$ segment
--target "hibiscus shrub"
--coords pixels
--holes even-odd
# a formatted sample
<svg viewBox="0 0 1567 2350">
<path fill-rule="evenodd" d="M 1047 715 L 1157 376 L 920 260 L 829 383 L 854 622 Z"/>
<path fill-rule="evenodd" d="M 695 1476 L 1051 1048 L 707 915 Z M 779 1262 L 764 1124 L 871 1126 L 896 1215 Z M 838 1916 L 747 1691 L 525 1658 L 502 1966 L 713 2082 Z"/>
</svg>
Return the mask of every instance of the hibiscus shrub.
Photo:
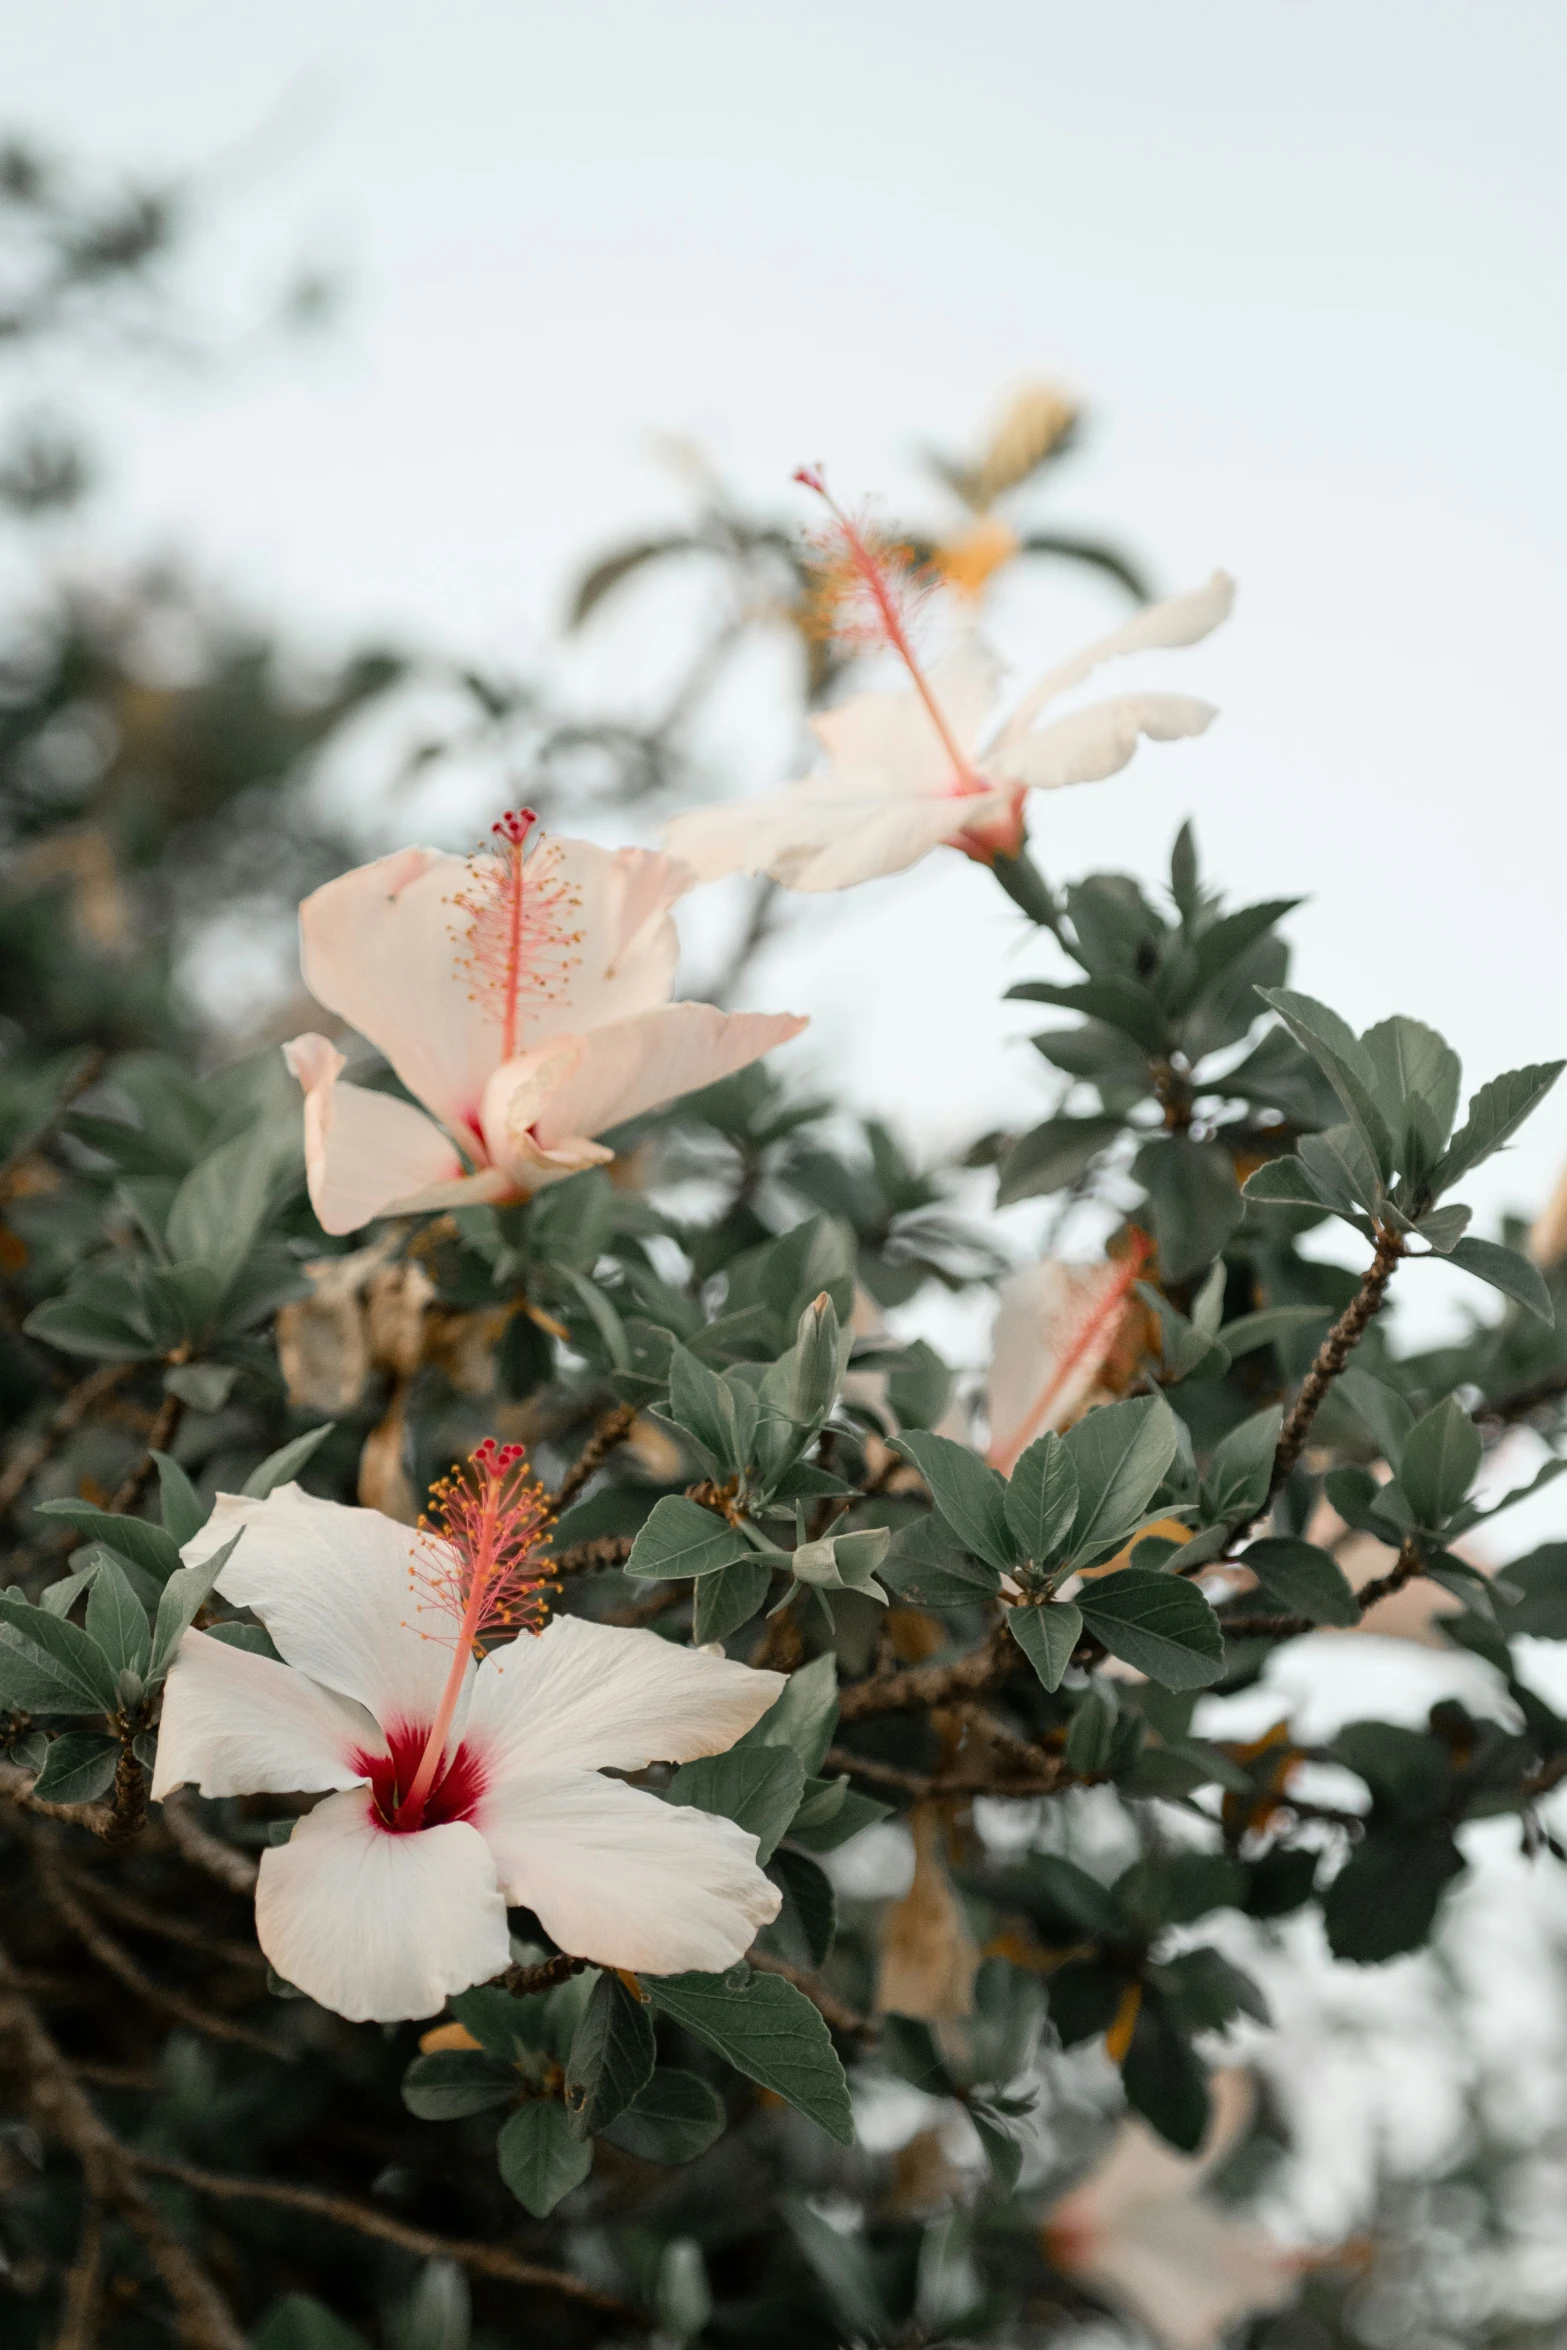
<svg viewBox="0 0 1567 2350">
<path fill-rule="evenodd" d="M 1226 911 L 1182 830 L 1165 888 L 1103 873 L 1057 893 L 1026 847 L 1025 791 L 1114 772 L 1137 745 L 1207 723 L 1184 696 L 1124 695 L 977 750 L 989 667 L 923 667 L 897 604 L 881 615 L 909 688 L 844 704 L 821 730 L 833 765 L 744 819 L 683 816 L 674 837 L 699 871 L 748 863 L 806 887 L 838 886 L 947 842 L 996 873 L 1042 971 L 1012 992 L 1069 1016 L 1036 1039 L 1060 1099 L 949 1169 L 920 1170 L 889 1132 L 792 1093 L 760 1057 L 799 1023 L 671 1002 L 682 869 L 663 854 L 550 839 L 519 815 L 472 861 L 411 850 L 330 882 L 306 903 L 307 978 L 374 1046 L 355 1070 L 320 1036 L 201 1077 L 173 1054 L 9 1056 L 0 1067 L 10 1583 L 0 1598 L 0 2041 L 9 2087 L 6 2324 L 17 2343 L 461 2350 L 467 2341 L 803 2344 L 1021 2338 L 1104 2301 L 1193 2340 L 1289 2297 L 1291 2259 L 1198 2193 L 1219 2159 L 1268 2136 L 1233 2068 L 1271 2026 L 1246 1954 L 1308 1909 L 1345 1965 L 1375 1966 L 1428 1941 L 1475 1819 L 1514 1814 L 1528 1849 L 1563 1858 L 1538 1807 L 1567 1771 L 1567 1726 L 1530 1684 L 1524 1640 L 1567 1638 L 1567 1545 L 1493 1567 L 1491 1453 L 1525 1425 L 1562 1467 L 1561 1216 L 1479 1239 L 1454 1191 L 1536 1108 L 1562 1064 L 1487 1075 L 1468 1101 L 1444 1040 L 1402 1015 L 1362 1033 L 1287 982 L 1286 899 Z M 1283 1646 L 1370 1624 L 1465 1648 L 1491 1668 L 1498 1705 L 1299 1738 L 1282 1689 L 1264 1736 L 1238 1740 L 1216 1701 L 1262 1683 Z M 1461 1341 L 1400 1353 L 1386 1308 L 1435 1256 L 1485 1285 Z M 918 1333 L 921 1293 L 1001 1289 L 985 1395 Z M 1045 682 L 1063 693 L 1106 655 L 1193 641 L 1223 615 L 1228 586 L 1153 609 Z M 993 1179 L 1001 1202 L 1054 1196 L 1082 1240 L 1019 1271 L 979 1214 Z M 1315 1253 L 1329 1219 L 1349 1227 L 1357 1269 Z M 1191 2220 L 1139 2241 L 1146 2214 L 1182 2196 Z"/>
</svg>

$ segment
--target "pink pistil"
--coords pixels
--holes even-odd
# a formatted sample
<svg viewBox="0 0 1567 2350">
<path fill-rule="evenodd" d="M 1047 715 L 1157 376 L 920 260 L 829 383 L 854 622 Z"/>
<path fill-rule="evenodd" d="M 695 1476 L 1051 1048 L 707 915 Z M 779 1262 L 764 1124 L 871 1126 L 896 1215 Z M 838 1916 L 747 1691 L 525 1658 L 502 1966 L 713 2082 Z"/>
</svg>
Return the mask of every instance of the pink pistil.
<svg viewBox="0 0 1567 2350">
<path fill-rule="evenodd" d="M 549 1581 L 542 1552 L 551 1512 L 542 1488 L 528 1476 L 525 1449 L 486 1438 L 465 1467 L 431 1488 L 431 1520 L 420 1519 L 421 1532 L 436 1538 L 424 1546 L 412 1573 L 413 1583 L 426 1596 L 417 1604 L 455 1618 L 458 1625 L 451 1668 L 415 1773 L 395 1812 L 399 1829 L 419 1826 L 443 1765 L 446 1744 L 470 1657 L 482 1654 L 485 1638 L 540 1629 Z"/>
</svg>

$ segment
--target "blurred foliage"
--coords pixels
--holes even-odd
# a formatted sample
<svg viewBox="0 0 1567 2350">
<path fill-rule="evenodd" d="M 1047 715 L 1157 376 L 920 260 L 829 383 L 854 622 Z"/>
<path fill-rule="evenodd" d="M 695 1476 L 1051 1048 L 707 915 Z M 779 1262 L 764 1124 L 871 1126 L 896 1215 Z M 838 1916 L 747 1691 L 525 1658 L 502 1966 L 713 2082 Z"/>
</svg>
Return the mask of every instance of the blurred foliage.
<svg viewBox="0 0 1567 2350">
<path fill-rule="evenodd" d="M 562 719 L 541 689 L 414 653 L 366 653 L 317 678 L 168 572 L 106 586 L 28 581 L 0 641 L 0 1360 L 9 1587 L 0 1596 L 0 1970 L 7 2342 L 142 2345 L 421 2350 L 598 2340 L 749 2345 L 1040 2341 L 1108 2320 L 1046 2218 L 1134 2114 L 1184 2154 L 1204 2138 L 1212 2063 L 1268 2015 L 1255 1964 L 1285 1920 L 1315 1915 L 1339 1964 L 1371 1967 L 1429 1944 L 1477 1821 L 1508 1819 L 1544 1866 L 1560 1856 L 1542 1799 L 1567 1772 L 1567 1726 L 1529 1683 L 1527 1642 L 1567 1638 L 1567 1550 L 1547 1545 L 1489 1579 L 1453 1547 L 1486 1518 L 1485 1457 L 1521 1425 L 1561 1467 L 1567 1273 L 1529 1260 L 1521 1229 L 1479 1241 L 1449 1189 L 1515 1130 L 1555 1071 L 1490 1079 L 1460 1122 L 1457 1060 L 1417 1021 L 1365 1032 L 1288 988 L 1287 900 L 1227 908 L 1182 830 L 1164 887 L 1109 873 L 1025 890 L 1042 972 L 1013 991 L 1070 1016 L 1035 1040 L 1053 1098 L 950 1168 L 918 1167 L 893 1132 L 752 1069 L 618 1134 L 617 1161 L 514 1205 L 392 1220 L 346 1243 L 320 1231 L 303 1188 L 298 1097 L 277 1056 L 218 1035 L 180 976 L 193 941 L 229 913 L 286 906 L 356 852 L 320 815 L 311 777 L 344 731 L 424 679 L 456 687 L 462 716 L 416 746 L 391 790 L 460 743 L 526 772 L 544 811 L 643 800 L 676 781 L 690 719 L 747 630 L 807 627 L 795 540 L 708 486 L 689 531 L 621 547 L 583 576 L 572 621 L 691 559 L 718 566 L 733 602 L 657 723 Z M 196 1608 L 242 1647 L 265 1637 L 177 1565 L 216 1495 L 285 1481 L 411 1519 L 432 1478 L 488 1433 L 523 1442 L 565 1503 L 555 1539 L 565 1607 L 788 1670 L 786 1698 L 732 1753 L 644 1782 L 764 1832 L 784 1908 L 731 1978 L 650 1978 L 646 2008 L 612 1974 L 562 1966 L 535 1918 L 515 1912 L 513 1979 L 460 1995 L 436 2027 L 354 2028 L 268 1977 L 245 1898 L 255 1856 L 305 1807 L 278 1796 L 182 1802 L 145 1817 L 162 1670 Z M 1052 1199 L 1062 1230 L 1112 1227 L 1122 1336 L 1087 1410 L 1038 1427 L 1006 1477 L 985 1462 L 954 1370 L 897 1318 L 932 1289 L 978 1299 L 1009 1261 L 995 1231 L 961 1212 L 993 1165 L 1001 1200 Z M 50 337 L 161 333 L 185 212 L 168 192 L 98 196 L 18 147 L 0 161 L 0 356 Z M 1256 1687 L 1279 1643 L 1359 1621 L 1378 1595 L 1419 1603 L 1418 1636 L 1480 1656 L 1511 1700 L 1505 1721 L 1443 1703 L 1419 1729 L 1362 1721 L 1327 1744 L 1205 1735 L 1199 1700 Z M 1142 594 L 1135 564 L 1028 519 L 1028 500 L 1073 443 L 1076 408 L 1041 389 L 1015 399 L 977 453 L 932 461 L 960 517 L 918 545 L 966 593 L 1015 559 L 1088 562 Z M 1255 2321 L 1255 2343 L 1523 2340 L 1401 2284 L 1478 2210 L 1437 2187 L 1386 2195 L 1370 2284 L 1313 2276 L 1301 2310 Z M 1380 1302 L 1428 1254 L 1473 1274 L 1492 1308 L 1457 1345 L 1400 1355 Z M 16 533 L 87 482 L 62 432 L 2 477 Z M 919 1866 L 900 1894 L 865 1861 L 896 1817 Z M 1361 1276 L 1301 1248 L 1333 1218 L 1372 1256 Z M 890 2152 L 850 2122 L 901 2102 L 916 2118 Z M 841 682 L 812 638 L 805 700 Z"/>
</svg>

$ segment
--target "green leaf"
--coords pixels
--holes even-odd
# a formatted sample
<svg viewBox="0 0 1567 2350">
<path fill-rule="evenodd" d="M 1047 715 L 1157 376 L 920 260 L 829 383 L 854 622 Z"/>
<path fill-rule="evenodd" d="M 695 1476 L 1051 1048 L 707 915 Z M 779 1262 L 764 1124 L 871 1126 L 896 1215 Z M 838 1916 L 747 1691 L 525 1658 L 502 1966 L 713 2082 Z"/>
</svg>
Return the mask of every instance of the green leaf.
<svg viewBox="0 0 1567 2350">
<path fill-rule="evenodd" d="M 1273 1344 L 1306 1328 L 1326 1323 L 1334 1317 L 1329 1306 L 1272 1306 L 1241 1317 L 1222 1328 L 1219 1334 L 1223 1346 L 1233 1360 L 1264 1345 Z"/>
<path fill-rule="evenodd" d="M 1350 1124 L 1341 1124 L 1301 1138 L 1297 1152 L 1319 1194 L 1340 1215 L 1353 1221 L 1359 1215 L 1374 1215 L 1378 1210 L 1383 1188 L 1379 1172 L 1359 1132 Z"/>
<path fill-rule="evenodd" d="M 624 2111 L 651 2079 L 656 2063 L 656 2039 L 650 2014 L 612 1971 L 601 1971 L 572 2039 L 566 2070 L 564 2101 L 571 2133 L 578 2138 L 589 2138 Z"/>
<path fill-rule="evenodd" d="M 1071 1770 L 1086 1777 L 1094 1777 L 1103 1773 L 1111 1759 L 1120 1718 L 1112 1696 L 1095 1683 L 1084 1693 L 1071 1718 L 1064 1750 L 1066 1762 Z"/>
<path fill-rule="evenodd" d="M 1554 1324 L 1554 1305 L 1540 1271 L 1525 1257 L 1506 1247 L 1479 1239 L 1464 1237 L 1448 1251 L 1446 1260 L 1505 1294 L 1549 1326 Z"/>
<path fill-rule="evenodd" d="M 401 2091 L 403 2104 L 418 2118 L 429 2121 L 460 2119 L 513 2101 L 522 2085 L 516 2066 L 481 2049 L 436 2050 L 413 2059 L 404 2076 Z"/>
<path fill-rule="evenodd" d="M 1337 1562 L 1323 1549 L 1293 1537 L 1267 1537 L 1251 1543 L 1239 1561 L 1254 1573 L 1266 1597 L 1289 1614 L 1306 1616 L 1316 1623 L 1346 1626 L 1358 1624 L 1361 1612 L 1354 1593 Z"/>
<path fill-rule="evenodd" d="M 1117 1140 L 1123 1130 L 1123 1121 L 1113 1116 L 1096 1115 L 1079 1117 L 1059 1116 L 1046 1121 L 1018 1138 L 1007 1151 L 999 1167 L 997 1206 L 1005 1206 L 1024 1198 L 1054 1193 L 1078 1182 L 1101 1152 Z"/>
<path fill-rule="evenodd" d="M 151 1456 L 157 1465 L 160 1483 L 161 1512 L 164 1530 L 178 1550 L 201 1529 L 210 1513 L 202 1503 L 184 1469 L 167 1453 L 155 1449 Z"/>
<path fill-rule="evenodd" d="M 180 1563 L 179 1550 L 166 1530 L 146 1520 L 102 1510 L 82 1500 L 66 1499 L 37 1504 L 39 1515 L 57 1518 L 77 1529 L 87 1541 L 100 1541 L 150 1573 L 160 1586 Z"/>
<path fill-rule="evenodd" d="M 1304 901 L 1299 898 L 1264 902 L 1238 910 L 1211 923 L 1193 941 L 1193 959 L 1199 984 L 1193 992 L 1194 999 L 1235 964 L 1266 933 Z"/>
<path fill-rule="evenodd" d="M 824 1291 L 803 1311 L 797 1327 L 790 1405 L 791 1416 L 798 1427 L 817 1425 L 829 1413 L 839 1390 L 847 1358 L 847 1344 L 830 1297 Z"/>
<path fill-rule="evenodd" d="M 685 1496 L 664 1495 L 656 1504 L 635 1540 L 625 1571 L 631 1575 L 655 1580 L 709 1575 L 756 1555 L 743 1535 L 718 1516 Z"/>
<path fill-rule="evenodd" d="M 938 1608 L 970 1607 L 982 1603 L 999 1589 L 1000 1571 L 967 1554 L 940 1514 L 932 1510 L 898 1528 L 880 1572 L 890 1588 L 915 1605 Z"/>
<path fill-rule="evenodd" d="M 1471 1099 L 1465 1121 L 1432 1175 L 1432 1189 L 1443 1192 L 1500 1148 L 1545 1098 L 1566 1064 L 1557 1060 L 1504 1073 L 1482 1085 Z"/>
<path fill-rule="evenodd" d="M 242 1535 L 243 1529 L 200 1564 L 179 1568 L 169 1578 L 160 1596 L 153 1632 L 148 1677 L 154 1681 L 164 1676 L 172 1663 L 182 1637 L 210 1595 Z"/>
<path fill-rule="evenodd" d="M 1149 1986 L 1145 1990 L 1121 2073 L 1129 2102 L 1165 2141 L 1188 2154 L 1196 2151 L 1206 2133 L 1211 2115 L 1206 2070 L 1176 2023 L 1166 2002 Z"/>
<path fill-rule="evenodd" d="M 1384 1180 L 1390 1180 L 1394 1171 L 1393 1145 L 1388 1126 L 1374 1098 L 1376 1068 L 1370 1054 L 1338 1015 L 1312 998 L 1287 989 L 1258 988 L 1259 996 L 1277 1012 L 1301 1046 L 1315 1059 L 1333 1087 Z"/>
<path fill-rule="evenodd" d="M 114 1781 L 121 1750 L 118 1738 L 102 1733 L 71 1733 L 54 1738 L 33 1792 L 45 1800 L 64 1803 L 93 1801 L 105 1794 Z"/>
<path fill-rule="evenodd" d="M 278 1487 L 293 1480 L 317 1450 L 334 1431 L 336 1423 L 329 1421 L 292 1440 L 264 1459 L 245 1481 L 241 1489 L 244 1497 L 265 1499 Z"/>
<path fill-rule="evenodd" d="M 1077 1472 L 1062 1437 L 1049 1432 L 1027 1447 L 1015 1464 L 1004 1498 L 1005 1517 L 1025 1557 L 1041 1564 L 1049 1559 L 1069 1534 L 1078 1506 Z"/>
<path fill-rule="evenodd" d="M 1281 1408 L 1271 1405 L 1231 1430 L 1216 1447 L 1203 1488 L 1212 1505 L 1207 1514 L 1217 1519 L 1254 1518 L 1267 1499 L 1282 1422 Z"/>
<path fill-rule="evenodd" d="M 698 1645 L 724 1640 L 750 1620 L 768 1597 L 773 1567 L 767 1557 L 751 1554 L 697 1581 L 694 1592 L 693 1636 Z"/>
<path fill-rule="evenodd" d="M 117 1674 L 107 1658 L 85 1631 L 8 1591 L 0 1594 L 0 1699 L 13 1707 L 35 1713 L 113 1713 L 118 1707 Z"/>
<path fill-rule="evenodd" d="M 1129 979 L 1103 977 L 1068 985 L 1037 981 L 1020 983 L 1007 990 L 1007 1000 L 1038 1001 L 1081 1012 L 1127 1034 L 1156 1058 L 1168 1052 L 1171 1038 L 1160 1006 L 1148 989 Z"/>
<path fill-rule="evenodd" d="M 823 1966 L 831 1952 L 836 1934 L 836 1897 L 831 1881 L 816 1862 L 797 1852 L 784 1849 L 774 1854 L 769 1870 L 785 1895 L 785 1911 L 771 1931 L 775 1933 L 787 1918 L 792 1922 L 804 1947 L 806 1962 L 813 1967 Z"/>
<path fill-rule="evenodd" d="M 834 2337 L 859 2345 L 888 2343 L 898 2331 L 888 2311 L 870 2253 L 862 2239 L 842 2233 L 798 2194 L 783 2200 L 783 2213 L 791 2234 L 822 2289 L 832 2313 Z"/>
<path fill-rule="evenodd" d="M 792 1820 L 804 1791 L 806 1774 L 797 1755 L 787 1746 L 736 1747 L 723 1754 L 703 1757 L 683 1765 L 674 1773 L 667 1791 L 668 1800 L 734 1820 L 758 1839 L 757 1860 L 765 1864 Z"/>
<path fill-rule="evenodd" d="M 833 1780 L 808 1779 L 804 1801 L 789 1827 L 789 1841 L 814 1853 L 831 1852 L 877 1822 L 889 1817 L 892 1807 L 851 1788 L 845 1774 Z"/>
<path fill-rule="evenodd" d="M 1360 1964 L 1376 1964 L 1420 1947 L 1428 1939 L 1444 1889 L 1466 1865 L 1445 1823 L 1421 1827 L 1396 1827 L 1373 1832 L 1358 1846 L 1322 1896 L 1322 1913 L 1330 1947 L 1336 1957 Z"/>
<path fill-rule="evenodd" d="M 846 2078 L 821 2014 L 804 1994 L 779 1976 L 750 1972 L 742 1965 L 721 1976 L 687 1973 L 669 1977 L 644 1976 L 644 1985 L 658 2009 L 707 2044 L 743 2074 L 776 2093 L 820 2125 L 838 2144 L 853 2144 L 853 2122 Z"/>
<path fill-rule="evenodd" d="M 1398 1465 L 1398 1480 L 1419 1525 L 1437 1531 L 1459 1510 L 1480 1467 L 1484 1448 L 1478 1428 L 1455 1396 L 1449 1396 L 1415 1423 L 1405 1441 Z"/>
<path fill-rule="evenodd" d="M 1069 1539 L 1069 1559 L 1080 1569 L 1112 1556 L 1136 1530 L 1175 1457 L 1179 1440 L 1178 1423 L 1162 1397 L 1146 1397 L 1092 1409 L 1063 1438 L 1077 1477 L 1079 1499 Z"/>
<path fill-rule="evenodd" d="M 138 1268 L 93 1266 L 76 1273 L 63 1296 L 45 1300 L 28 1314 L 23 1326 L 27 1334 L 62 1351 L 110 1360 L 138 1360 L 160 1353 L 161 1346 L 148 1321 Z"/>
<path fill-rule="evenodd" d="M 612 2144 L 644 2161 L 662 2164 L 680 2164 L 696 2159 L 721 2137 L 727 2117 L 717 2093 L 700 2077 L 686 2070 L 659 2068 L 636 2098 L 603 2132 Z"/>
<path fill-rule="evenodd" d="M 85 1618 L 86 1632 L 104 1654 L 117 1674 L 125 1670 L 144 1674 L 150 1651 L 150 1630 L 147 1613 L 111 1552 L 105 1554 L 95 1575 L 88 1596 Z"/>
<path fill-rule="evenodd" d="M 1326 1212 L 1328 1202 L 1323 1199 L 1303 1161 L 1296 1154 L 1285 1154 L 1266 1161 L 1249 1175 L 1241 1188 L 1242 1199 L 1263 1206 L 1302 1207 Z"/>
<path fill-rule="evenodd" d="M 1016 1607 L 1008 1609 L 1006 1619 L 1011 1635 L 1028 1659 L 1046 1690 L 1057 1690 L 1082 1633 L 1083 1619 L 1077 1606 L 1070 1602 L 1059 1601 L 1032 1608 Z"/>
<path fill-rule="evenodd" d="M 534 2219 L 544 2219 L 568 2193 L 584 2181 L 593 2165 L 592 2140 L 581 2142 L 572 2136 L 564 2106 L 550 2099 L 533 2099 L 523 2105 L 503 2126 L 497 2142 L 498 2167 L 505 2185 Z"/>
<path fill-rule="evenodd" d="M 1177 1577 L 1130 1566 L 1082 1588 L 1075 1601 L 1089 1630 L 1115 1655 L 1167 1689 L 1207 1687 L 1224 1674 L 1224 1644 L 1218 1620 L 1202 1593 L 1192 1584 Z"/>
<path fill-rule="evenodd" d="M 819 1770 L 832 1740 L 838 1713 L 836 1656 L 831 1651 L 793 1672 L 777 1700 L 729 1751 L 782 1748 L 794 1752 L 807 1776 Z"/>
<path fill-rule="evenodd" d="M 722 1377 L 684 1347 L 677 1344 L 672 1353 L 670 1372 L 670 1412 L 675 1424 L 695 1442 L 710 1469 L 722 1479 L 745 1467 L 749 1438 L 755 1427 L 754 1404 L 743 1440 L 737 1421 L 737 1393 Z"/>
<path fill-rule="evenodd" d="M 220 1297 L 226 1293 L 265 1224 L 279 1164 L 278 1148 L 261 1126 L 229 1140 L 200 1161 L 182 1181 L 169 1211 L 166 1234 L 170 1254 L 176 1263 L 196 1262 L 213 1271 Z"/>
<path fill-rule="evenodd" d="M 1007 1513 L 1007 1483 L 970 1448 L 932 1433 L 917 1430 L 895 1439 L 895 1448 L 915 1464 L 929 1487 L 938 1510 L 969 1550 L 988 1564 L 1004 1572 L 1021 1562 L 1022 1554 Z"/>
<path fill-rule="evenodd" d="M 342 2322 L 329 2308 L 311 2296 L 293 2292 L 274 2302 L 255 2335 L 254 2350 L 366 2350 L 363 2334 Z"/>
<path fill-rule="evenodd" d="M 1183 1283 L 1205 1269 L 1218 1257 L 1241 1220 L 1244 1207 L 1229 1154 L 1217 1143 L 1197 1143 L 1178 1135 L 1145 1143 L 1134 1162 L 1133 1173 L 1149 1194 L 1162 1280 Z"/>
</svg>

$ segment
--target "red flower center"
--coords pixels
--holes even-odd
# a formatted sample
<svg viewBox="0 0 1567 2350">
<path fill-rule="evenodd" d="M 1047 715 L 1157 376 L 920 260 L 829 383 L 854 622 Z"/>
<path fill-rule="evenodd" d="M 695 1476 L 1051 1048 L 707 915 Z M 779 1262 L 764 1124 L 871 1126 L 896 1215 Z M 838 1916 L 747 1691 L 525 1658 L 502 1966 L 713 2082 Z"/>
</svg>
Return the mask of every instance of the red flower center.
<svg viewBox="0 0 1567 2350">
<path fill-rule="evenodd" d="M 474 1748 L 464 1741 L 437 1775 L 418 1809 L 404 1800 L 404 1792 L 413 1784 L 431 1726 L 401 1723 L 386 1732 L 389 1753 L 356 1752 L 352 1762 L 370 1781 L 372 1796 L 371 1823 L 387 1832 L 400 1834 L 471 1818 L 486 1787 L 486 1773 Z"/>
</svg>

